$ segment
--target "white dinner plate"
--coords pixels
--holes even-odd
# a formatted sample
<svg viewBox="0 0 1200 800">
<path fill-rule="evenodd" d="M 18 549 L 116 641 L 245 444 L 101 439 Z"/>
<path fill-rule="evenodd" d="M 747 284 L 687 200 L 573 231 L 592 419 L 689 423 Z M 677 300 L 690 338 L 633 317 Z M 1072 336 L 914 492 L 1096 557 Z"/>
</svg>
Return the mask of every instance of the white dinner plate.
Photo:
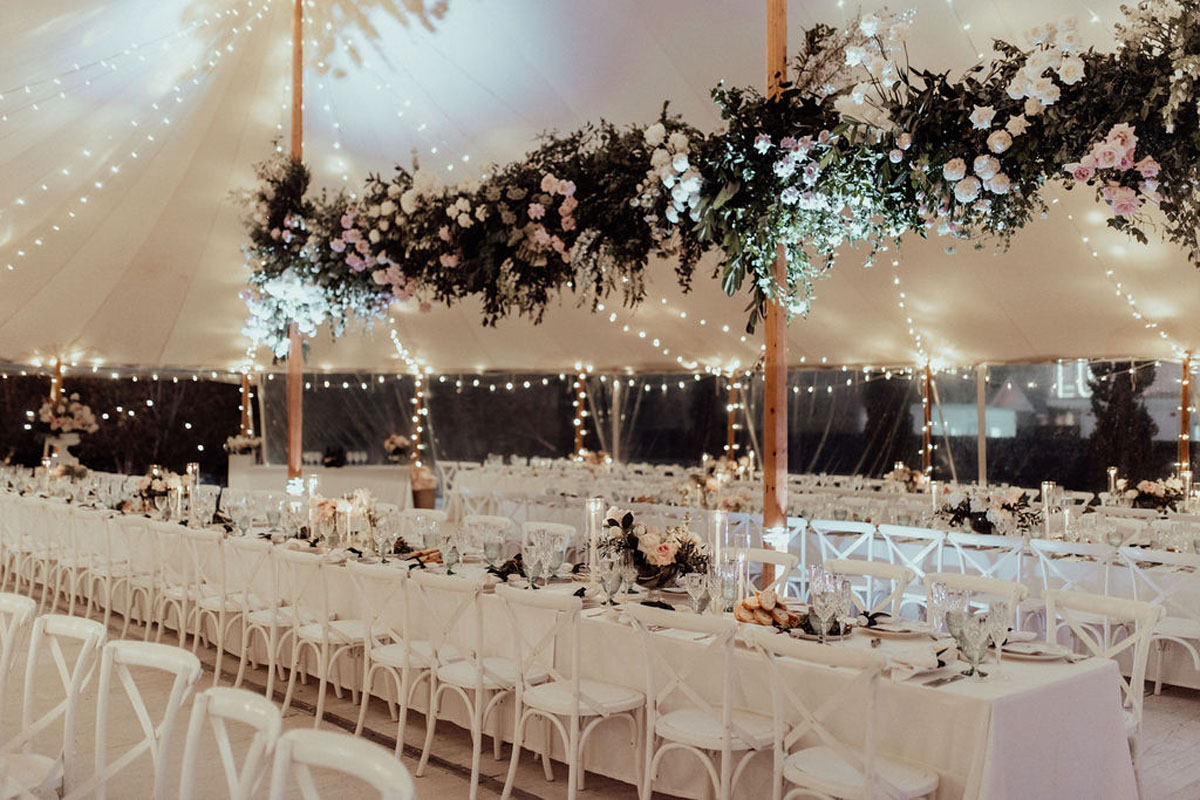
<svg viewBox="0 0 1200 800">
<path fill-rule="evenodd" d="M 1004 644 L 1002 649 L 1003 657 L 1018 660 L 1043 661 L 1051 661 L 1064 659 L 1070 655 L 1070 651 L 1060 646 L 1037 641 L 1033 642 L 1009 642 Z"/>
<path fill-rule="evenodd" d="M 885 622 L 869 627 L 862 627 L 858 629 L 869 635 L 874 635 L 884 638 L 911 638 L 929 636 L 931 632 L 928 628 L 900 623 L 889 623 Z"/>
</svg>

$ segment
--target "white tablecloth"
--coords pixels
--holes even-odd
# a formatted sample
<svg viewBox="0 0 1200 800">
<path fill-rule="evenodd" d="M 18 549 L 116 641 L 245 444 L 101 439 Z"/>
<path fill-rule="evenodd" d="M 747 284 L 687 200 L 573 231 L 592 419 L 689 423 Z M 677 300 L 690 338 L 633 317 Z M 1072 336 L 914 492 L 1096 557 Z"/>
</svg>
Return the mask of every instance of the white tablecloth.
<svg viewBox="0 0 1200 800">
<path fill-rule="evenodd" d="M 340 496 L 358 489 L 367 489 L 377 500 L 407 508 L 412 507 L 412 497 L 408 465 L 364 465 L 335 468 L 308 466 L 303 468 L 302 476 L 318 475 L 320 483 L 320 493 L 328 497 Z M 227 485 L 234 489 L 283 491 L 287 482 L 287 466 L 243 464 L 231 460 Z"/>
</svg>

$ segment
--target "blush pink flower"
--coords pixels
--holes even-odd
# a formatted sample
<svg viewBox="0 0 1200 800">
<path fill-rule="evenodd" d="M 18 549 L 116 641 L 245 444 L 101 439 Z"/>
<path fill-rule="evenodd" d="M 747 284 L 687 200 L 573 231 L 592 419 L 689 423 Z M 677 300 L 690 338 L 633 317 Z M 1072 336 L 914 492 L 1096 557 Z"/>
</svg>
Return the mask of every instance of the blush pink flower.
<svg viewBox="0 0 1200 800">
<path fill-rule="evenodd" d="M 1125 151 L 1125 149 L 1110 141 L 1106 141 L 1097 145 L 1093 150 L 1091 154 L 1095 160 L 1097 168 L 1114 168 L 1120 161 Z"/>
<path fill-rule="evenodd" d="M 442 254 L 439 258 L 441 265 L 446 268 L 455 268 L 458 264 L 458 258 L 457 254 Z"/>
<path fill-rule="evenodd" d="M 528 216 L 532 219 L 536 220 L 544 218 L 545 213 L 545 209 L 542 204 L 534 202 L 529 205 L 528 210 Z"/>
<path fill-rule="evenodd" d="M 650 561 L 657 566 L 666 566 L 673 563 L 678 550 L 678 544 L 669 541 L 667 542 L 662 542 L 655 547 L 650 556 Z"/>
<path fill-rule="evenodd" d="M 1158 176 L 1160 170 L 1160 166 L 1153 157 L 1147 156 L 1133 165 L 1143 178 L 1154 178 Z"/>
<path fill-rule="evenodd" d="M 450 234 L 449 227 L 444 225 L 439 228 L 438 234 L 439 238 L 444 241 L 449 242 L 451 238 Z"/>
<path fill-rule="evenodd" d="M 345 251 L 346 247 L 346 242 L 341 238 L 330 240 L 330 247 L 334 252 L 341 253 Z"/>
<path fill-rule="evenodd" d="M 352 227 L 355 216 L 355 212 L 349 212 L 340 217 L 340 223 L 343 229 L 348 229 Z"/>
<path fill-rule="evenodd" d="M 1140 208 L 1140 202 L 1134 189 L 1111 182 L 1102 192 L 1105 199 L 1109 202 L 1115 216 L 1121 217 L 1135 214 Z"/>
<path fill-rule="evenodd" d="M 1118 123 L 1111 128 L 1106 138 L 1106 141 L 1115 145 L 1120 149 L 1125 150 L 1132 150 L 1136 145 L 1138 138 L 1135 132 L 1135 128 L 1126 123 Z"/>
</svg>

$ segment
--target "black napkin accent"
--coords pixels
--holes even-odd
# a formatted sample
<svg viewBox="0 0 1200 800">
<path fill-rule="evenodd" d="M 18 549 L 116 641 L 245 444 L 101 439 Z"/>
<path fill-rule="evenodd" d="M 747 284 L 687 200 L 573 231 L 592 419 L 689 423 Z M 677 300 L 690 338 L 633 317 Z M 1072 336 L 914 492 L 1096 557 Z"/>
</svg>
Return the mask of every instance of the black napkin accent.
<svg viewBox="0 0 1200 800">
<path fill-rule="evenodd" d="M 408 568 L 411 570 L 419 567 L 421 569 L 426 569 L 426 566 L 423 560 L 419 557 L 416 557 L 413 559 L 414 563 L 410 564 Z"/>
<path fill-rule="evenodd" d="M 363 552 L 356 548 L 352 547 L 346 547 L 347 552 L 355 554 L 356 557 L 360 558 L 363 556 Z"/>
<path fill-rule="evenodd" d="M 671 611 L 675 611 L 675 608 L 667 603 L 660 601 L 652 601 L 649 600 L 641 602 L 641 605 Z"/>
<path fill-rule="evenodd" d="M 586 594 L 586 587 L 582 587 L 572 593 L 574 597 L 584 598 Z"/>
<path fill-rule="evenodd" d="M 571 570 L 571 574 L 579 574 L 582 570 L 586 568 L 586 564 L 579 562 L 573 566 Z"/>
</svg>

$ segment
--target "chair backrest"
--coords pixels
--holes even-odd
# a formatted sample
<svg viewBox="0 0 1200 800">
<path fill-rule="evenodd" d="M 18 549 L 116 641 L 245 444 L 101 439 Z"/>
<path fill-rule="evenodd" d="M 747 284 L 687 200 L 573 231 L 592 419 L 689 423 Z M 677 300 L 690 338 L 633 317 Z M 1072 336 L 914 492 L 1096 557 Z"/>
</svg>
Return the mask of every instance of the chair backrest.
<svg viewBox="0 0 1200 800">
<path fill-rule="evenodd" d="M 251 609 L 255 604 L 255 597 L 268 608 L 276 608 L 279 603 L 278 565 L 275 546 L 265 539 L 234 536 L 224 542 L 229 577 L 230 587 L 239 587 L 234 596 L 240 595 L 242 609 Z"/>
<path fill-rule="evenodd" d="M 55 614 L 46 614 L 34 619 L 25 670 L 20 732 L 6 742 L 4 752 L 32 752 L 35 738 L 61 717 L 62 721 L 62 736 L 57 755 L 61 760 L 63 771 L 63 792 L 69 791 L 76 783 L 77 758 L 75 730 L 80 696 L 90 677 L 106 637 L 106 628 L 99 622 L 79 617 Z M 51 696 L 57 698 L 61 689 L 61 700 L 39 715 L 35 707 L 38 697 L 45 697 L 46 692 L 36 693 L 45 675 L 53 675 L 59 682 Z M 63 641 L 72 642 L 73 662 L 69 662 L 62 646 Z M 47 655 L 55 669 L 46 669 Z"/>
<path fill-rule="evenodd" d="M 912 570 L 917 580 L 922 580 L 927 573 L 941 571 L 943 550 L 946 534 L 942 531 L 924 528 L 886 524 L 880 524 L 877 529 L 877 533 L 884 546 L 884 557 L 890 563 L 907 567 Z"/>
<path fill-rule="evenodd" d="M 1095 506 L 1094 512 L 1107 516 L 1149 520 L 1158 518 L 1163 515 L 1157 509 L 1128 507 L 1120 506 L 1102 506 Z"/>
<path fill-rule="evenodd" d="M 869 562 L 857 560 L 829 559 L 823 563 L 824 570 L 851 578 L 862 578 L 861 586 L 854 586 L 854 602 L 860 612 L 871 614 L 885 612 L 894 617 L 899 617 L 901 604 L 905 590 L 914 578 L 913 571 L 907 567 L 881 562 Z M 876 587 L 877 582 L 890 582 L 890 589 L 882 590 Z"/>
<path fill-rule="evenodd" d="M 281 800 L 297 797 L 288 787 L 294 782 L 303 800 L 321 800 L 310 767 L 316 767 L 339 772 L 366 782 L 378 791 L 381 800 L 412 800 L 415 796 L 413 781 L 407 769 L 388 751 L 375 744 L 347 734 L 324 730 L 296 729 L 281 735 L 276 745 L 271 777 L 270 800 Z M 328 797 L 343 797 L 345 789 L 330 791 Z"/>
<path fill-rule="evenodd" d="M 365 638 L 364 645 L 367 651 L 388 641 L 406 641 L 411 628 L 411 606 L 408 596 L 408 570 L 377 564 L 363 564 L 348 561 L 347 570 L 355 587 L 360 618 L 364 624 Z M 410 658 L 410 648 L 406 647 L 404 653 L 406 660 Z"/>
<path fill-rule="evenodd" d="M 323 636 L 330 637 L 329 622 L 335 618 L 330 598 L 326 572 L 328 564 L 323 556 L 317 553 L 283 548 L 277 551 L 280 568 L 280 593 L 286 604 L 297 608 L 297 612 L 290 615 L 294 626 L 298 627 L 314 620 L 323 627 Z"/>
<path fill-rule="evenodd" d="M 224 598 L 228 588 L 224 538 L 221 533 L 212 530 L 184 528 L 183 537 L 189 559 L 189 569 L 198 595 L 209 594 L 214 590 Z M 208 591 L 200 591 L 201 587 L 208 587 Z"/>
<path fill-rule="evenodd" d="M 936 573 L 932 572 L 925 575 L 923 581 L 926 593 L 926 609 L 929 609 L 933 585 L 939 583 L 952 590 L 965 591 L 972 595 L 980 595 L 984 597 L 992 597 L 1006 601 L 1009 605 L 1015 620 L 1019 604 L 1027 597 L 1029 590 L 1027 586 L 1016 582 L 980 576 L 946 572 Z"/>
<path fill-rule="evenodd" d="M 1111 565 L 1116 560 L 1117 550 L 1108 544 L 1032 539 L 1029 544 L 1037 560 L 1038 573 L 1041 580 L 1043 594 L 1050 590 L 1090 592 L 1103 595 L 1108 594 Z M 1100 570 L 1090 569 L 1082 570 L 1071 567 L 1082 561 L 1092 562 L 1100 566 Z"/>
<path fill-rule="evenodd" d="M 1021 580 L 1026 543 L 1024 537 L 1011 537 L 955 531 L 947 533 L 943 550 L 941 571 L 948 571 L 956 565 L 958 570 L 965 574 L 974 574 L 991 578 Z"/>
<path fill-rule="evenodd" d="M 749 742 L 754 739 L 739 730 L 733 719 L 734 698 L 738 696 L 737 676 L 733 668 L 733 655 L 737 624 L 732 618 L 698 615 L 634 604 L 626 607 L 625 612 L 632 620 L 643 646 L 646 672 L 647 730 L 654 730 L 655 721 L 663 709 L 674 710 L 681 706 L 694 708 L 712 716 L 721 724 L 723 734 L 723 752 L 728 754 L 733 736 Z M 678 659 L 678 640 L 658 633 L 660 628 L 669 628 L 709 637 L 701 650 L 693 651 L 685 661 Z M 698 691 L 693 682 L 693 672 L 702 666 L 706 670 L 718 670 L 718 684 L 722 688 L 716 705 Z"/>
<path fill-rule="evenodd" d="M 157 800 L 168 799 L 166 760 L 179 711 L 201 674 L 201 664 L 195 655 L 179 647 L 148 642 L 126 641 L 112 641 L 103 647 L 97 698 L 94 773 L 75 790 L 68 794 L 67 798 L 93 797 L 102 800 L 107 796 L 107 783 L 146 751 L 151 755 L 155 776 L 153 797 Z M 110 703 L 115 690 L 113 683 L 114 673 L 131 705 L 142 732 L 142 738 L 115 759 L 109 760 L 108 731 L 112 718 Z M 174 681 L 156 725 L 129 668 L 136 667 L 157 670 L 174 675 Z"/>
<path fill-rule="evenodd" d="M 571 595 L 522 589 L 501 584 L 496 586 L 496 594 L 504 603 L 510 621 L 518 673 L 523 678 L 537 672 L 548 673 L 550 678 L 569 690 L 572 697 L 572 716 L 578 716 L 581 704 L 592 714 L 602 715 L 603 711 L 594 699 L 585 695 L 580 688 L 580 645 L 578 631 L 579 615 L 582 608 L 582 599 Z M 556 663 L 556 652 L 565 645 L 567 652 L 562 664 Z M 516 686 L 518 705 L 525 688 L 525 680 L 519 680 Z"/>
<path fill-rule="evenodd" d="M 12 593 L 0 593 L 0 699 L 8 698 L 7 683 L 17 656 L 27 638 L 37 611 L 37 603 L 30 598 Z M 0 741 L 4 741 L 4 704 L 0 701 Z"/>
<path fill-rule="evenodd" d="M 564 550 L 574 543 L 577 533 L 575 526 L 561 523 L 534 521 L 528 521 L 521 524 L 522 536 L 522 548 L 529 544 L 530 537 L 539 531 L 544 531 L 548 537 L 552 537 L 558 540 Z"/>
<path fill-rule="evenodd" d="M 436 522 L 440 525 L 445 525 L 447 518 L 447 511 L 428 509 L 408 508 L 399 512 L 400 526 L 400 536 L 405 539 L 408 544 L 415 547 L 419 544 L 415 538 L 415 524 L 422 519 Z M 425 546 L 437 546 L 426 541 Z"/>
<path fill-rule="evenodd" d="M 1121 562 L 1129 572 L 1133 599 L 1162 606 L 1166 616 L 1190 621 L 1194 625 L 1200 625 L 1200 555 L 1134 547 L 1122 547 L 1119 551 Z M 1153 569 L 1163 566 L 1167 569 Z"/>
<path fill-rule="evenodd" d="M 731 548 L 730 556 L 736 559 L 743 558 L 747 563 L 764 564 L 770 564 L 778 567 L 773 581 L 766 586 L 759 587 L 765 590 L 770 589 L 776 591 L 781 596 L 786 596 L 788 587 L 793 576 L 794 571 L 799 562 L 799 558 L 791 553 L 763 548 L 747 547 L 743 548 Z"/>
<path fill-rule="evenodd" d="M 482 683 L 483 629 L 481 610 L 478 602 L 481 586 L 478 580 L 460 576 L 435 574 L 424 570 L 415 570 L 409 576 L 419 605 L 412 612 L 426 615 L 429 638 L 435 654 L 441 659 L 451 649 L 477 666 L 476 672 Z"/>
<path fill-rule="evenodd" d="M 227 687 L 214 687 L 199 693 L 193 704 L 183 756 L 179 800 L 193 800 L 198 781 L 211 779 L 212 769 L 206 766 L 197 773 L 200 748 L 204 733 L 205 721 L 209 723 L 228 791 L 228 800 L 249 800 L 257 794 L 257 788 L 266 776 L 275 745 L 282 731 L 282 715 L 273 702 L 255 692 Z M 240 768 L 229 738 L 227 723 L 231 721 L 249 727 L 255 732 L 249 746 L 238 745 L 238 753 L 242 756 Z"/>
<path fill-rule="evenodd" d="M 1128 679 L 1121 673 L 1123 704 L 1130 712 L 1136 724 L 1141 725 L 1145 676 L 1152 634 L 1164 611 L 1163 607 L 1135 600 L 1111 597 L 1076 591 L 1049 590 L 1045 593 L 1046 613 L 1046 638 L 1049 643 L 1057 642 L 1059 617 L 1066 623 L 1076 639 L 1084 645 L 1089 655 L 1102 658 L 1113 659 L 1126 650 L 1132 650 L 1131 670 Z M 1121 624 L 1134 626 L 1123 638 L 1108 642 L 1110 627 Z M 1105 619 L 1104 635 L 1097 638 L 1094 620 L 1097 616 Z"/>
<path fill-rule="evenodd" d="M 801 641 L 767 628 L 751 628 L 745 636 L 761 656 L 772 691 L 776 764 L 780 763 L 801 740 L 817 739 L 865 778 L 863 798 L 897 796 L 894 789 L 875 768 L 876 738 L 876 702 L 878 683 L 887 659 L 877 652 L 854 648 L 827 647 L 814 642 Z M 861 714 L 862 724 L 849 728 L 863 731 L 862 744 L 849 744 L 830 730 L 829 721 L 834 718 L 844 719 L 851 714 Z M 796 681 L 793 664 L 786 670 L 784 660 L 805 662 L 822 671 L 819 680 Z M 775 798 L 782 795 L 780 782 L 782 771 L 776 768 Z"/>
<path fill-rule="evenodd" d="M 829 520 L 809 520 L 809 529 L 814 532 L 817 538 L 821 560 L 838 559 L 860 559 L 871 560 L 873 556 L 873 542 L 876 530 L 875 523 L 864 522 Z"/>
</svg>

